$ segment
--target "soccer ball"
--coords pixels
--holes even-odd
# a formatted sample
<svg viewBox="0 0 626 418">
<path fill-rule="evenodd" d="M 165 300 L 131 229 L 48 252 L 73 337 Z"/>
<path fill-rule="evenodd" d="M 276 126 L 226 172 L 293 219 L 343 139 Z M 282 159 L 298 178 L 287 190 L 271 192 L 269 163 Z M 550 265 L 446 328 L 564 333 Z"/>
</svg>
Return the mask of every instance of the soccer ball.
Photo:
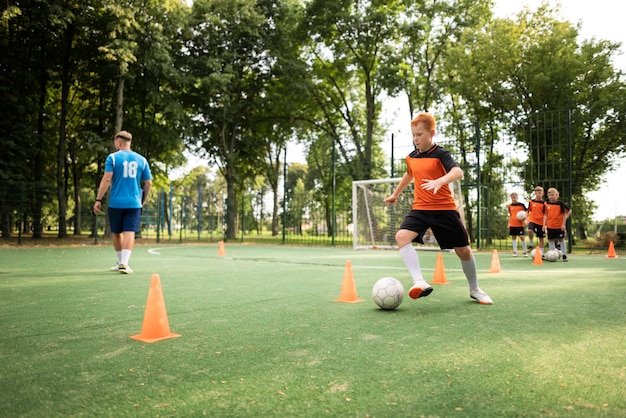
<svg viewBox="0 0 626 418">
<path fill-rule="evenodd" d="M 556 262 L 560 257 L 559 252 L 556 250 L 550 250 L 545 253 L 545 259 L 548 261 L 552 262 Z"/>
<path fill-rule="evenodd" d="M 522 210 L 517 212 L 516 217 L 519 221 L 523 221 L 526 217 L 526 212 Z"/>
<path fill-rule="evenodd" d="M 374 301 L 381 309 L 388 310 L 396 309 L 402 302 L 404 294 L 404 288 L 400 281 L 391 277 L 385 277 L 378 280 L 374 285 L 372 291 L 372 297 Z"/>
</svg>

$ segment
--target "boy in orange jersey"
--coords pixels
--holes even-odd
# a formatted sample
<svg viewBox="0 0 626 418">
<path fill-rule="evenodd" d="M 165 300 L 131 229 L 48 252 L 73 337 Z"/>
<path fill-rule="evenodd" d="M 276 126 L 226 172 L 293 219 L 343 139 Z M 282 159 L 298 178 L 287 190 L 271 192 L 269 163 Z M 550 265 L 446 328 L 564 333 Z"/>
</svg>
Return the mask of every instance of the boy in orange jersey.
<svg viewBox="0 0 626 418">
<path fill-rule="evenodd" d="M 532 248 L 535 234 L 538 239 L 539 249 L 543 255 L 544 249 L 544 240 L 545 234 L 543 229 L 545 209 L 545 202 L 543 198 L 544 190 L 542 186 L 536 186 L 534 189 L 534 198 L 529 201 L 527 216 L 527 224 L 529 240 L 529 248 Z"/>
<path fill-rule="evenodd" d="M 558 190 L 554 188 L 548 188 L 548 201 L 545 205 L 545 212 L 543 226 L 544 229 L 547 233 L 549 248 L 551 250 L 555 250 L 555 240 L 559 240 L 562 253 L 562 258 L 564 262 L 568 261 L 566 253 L 565 239 L 566 231 L 566 222 L 571 214 L 571 209 L 559 200 L 560 195 Z"/>
<path fill-rule="evenodd" d="M 517 257 L 517 238 L 519 237 L 522 243 L 523 249 L 523 254 L 526 258 L 528 256 L 524 231 L 524 221 L 517 218 L 518 212 L 525 212 L 526 208 L 524 204 L 518 201 L 518 194 L 514 192 L 510 194 L 511 202 L 508 206 L 509 221 L 508 222 L 509 234 L 512 238 L 513 257 Z"/>
<path fill-rule="evenodd" d="M 470 289 L 470 297 L 482 304 L 493 304 L 491 298 L 478 287 L 476 263 L 469 242 L 467 232 L 462 222 L 448 184 L 462 178 L 463 172 L 450 153 L 432 142 L 435 134 L 436 122 L 433 116 L 427 113 L 421 113 L 411 121 L 413 141 L 416 149 L 406 157 L 407 171 L 394 191 L 384 202 L 389 205 L 395 203 L 403 190 L 413 181 L 414 185 L 414 199 L 411 212 L 407 215 L 395 236 L 401 256 L 413 280 L 413 286 L 408 290 L 409 297 L 416 299 L 427 296 L 434 290 L 423 278 L 418 256 L 411 242 L 419 241 L 429 227 L 443 250 L 453 248 L 459 258 Z"/>
</svg>

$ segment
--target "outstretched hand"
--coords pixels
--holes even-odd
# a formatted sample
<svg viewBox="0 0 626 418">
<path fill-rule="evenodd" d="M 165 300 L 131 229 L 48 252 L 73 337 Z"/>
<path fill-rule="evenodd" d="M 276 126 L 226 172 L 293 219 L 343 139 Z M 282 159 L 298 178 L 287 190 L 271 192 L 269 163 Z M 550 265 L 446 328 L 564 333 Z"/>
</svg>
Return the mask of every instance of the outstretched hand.
<svg viewBox="0 0 626 418">
<path fill-rule="evenodd" d="M 391 204 L 395 204 L 397 200 L 397 197 L 393 195 L 392 195 L 384 199 L 384 200 L 385 205 Z"/>
<path fill-rule="evenodd" d="M 431 179 L 422 179 L 422 183 L 420 187 L 425 190 L 432 190 L 435 195 L 437 192 L 445 183 L 441 181 L 440 177 L 439 179 L 429 180 Z"/>
</svg>

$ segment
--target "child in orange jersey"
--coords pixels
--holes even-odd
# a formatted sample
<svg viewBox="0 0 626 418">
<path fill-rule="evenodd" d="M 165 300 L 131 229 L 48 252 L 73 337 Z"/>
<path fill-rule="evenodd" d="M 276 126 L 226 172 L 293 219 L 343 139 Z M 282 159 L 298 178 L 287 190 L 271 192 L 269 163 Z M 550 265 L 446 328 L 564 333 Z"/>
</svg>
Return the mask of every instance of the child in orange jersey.
<svg viewBox="0 0 626 418">
<path fill-rule="evenodd" d="M 512 238 L 513 257 L 517 257 L 517 239 L 519 236 L 523 249 L 523 254 L 526 258 L 528 256 L 524 231 L 524 221 L 517 218 L 518 212 L 526 212 L 526 206 L 522 203 L 518 201 L 518 194 L 514 192 L 510 194 L 511 202 L 508 206 L 509 221 L 508 222 L 509 234 Z"/>
<path fill-rule="evenodd" d="M 394 191 L 384 202 L 389 205 L 395 203 L 403 190 L 413 181 L 414 185 L 414 199 L 411 210 L 404 220 L 395 237 L 402 258 L 412 277 L 413 285 L 407 294 L 414 299 L 427 296 L 434 290 L 423 278 L 418 255 L 411 243 L 421 239 L 429 227 L 442 249 L 453 249 L 459 258 L 470 289 L 470 297 L 482 304 L 493 304 L 491 298 L 478 287 L 477 268 L 469 242 L 467 232 L 462 222 L 450 189 L 448 184 L 462 178 L 463 172 L 450 153 L 433 142 L 436 124 L 434 117 L 427 113 L 421 113 L 410 122 L 415 150 L 406 157 L 407 171 Z"/>
<path fill-rule="evenodd" d="M 566 222 L 571 214 L 571 209 L 559 200 L 560 195 L 558 190 L 554 188 L 548 188 L 548 201 L 545 205 L 545 210 L 543 227 L 547 234 L 550 251 L 556 249 L 555 240 L 559 240 L 562 253 L 562 258 L 564 262 L 568 261 L 566 253 L 565 239 L 566 231 Z"/>
<path fill-rule="evenodd" d="M 544 249 L 544 240 L 545 234 L 543 229 L 545 209 L 545 202 L 543 198 L 544 190 L 542 186 L 536 186 L 534 189 L 534 198 L 529 201 L 527 216 L 527 224 L 529 240 L 529 248 L 532 248 L 535 234 L 538 239 L 539 249 L 543 255 Z"/>
</svg>

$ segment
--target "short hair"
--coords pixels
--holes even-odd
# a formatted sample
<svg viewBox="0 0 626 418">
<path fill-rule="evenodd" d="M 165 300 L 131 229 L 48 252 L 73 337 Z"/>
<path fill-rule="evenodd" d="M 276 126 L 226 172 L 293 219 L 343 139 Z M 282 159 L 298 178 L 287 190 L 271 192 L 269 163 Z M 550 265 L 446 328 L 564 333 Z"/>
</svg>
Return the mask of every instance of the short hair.
<svg viewBox="0 0 626 418">
<path fill-rule="evenodd" d="M 518 197 L 518 193 L 514 192 L 513 191 L 510 195 L 510 197 L 514 197 L 512 196 Z"/>
<path fill-rule="evenodd" d="M 126 141 L 132 141 L 132 134 L 128 132 L 123 130 L 124 131 L 120 131 L 115 135 L 115 139 L 119 138 Z"/>
<path fill-rule="evenodd" d="M 548 189 L 548 193 L 553 192 L 557 194 L 559 197 L 560 195 L 560 194 L 559 190 L 553 187 L 552 187 Z"/>
<path fill-rule="evenodd" d="M 422 123 L 424 126 L 428 131 L 432 131 L 436 129 L 436 121 L 434 117 L 434 116 L 429 113 L 421 113 L 411 120 L 411 125 L 412 127 L 418 125 L 416 124 Z"/>
</svg>

